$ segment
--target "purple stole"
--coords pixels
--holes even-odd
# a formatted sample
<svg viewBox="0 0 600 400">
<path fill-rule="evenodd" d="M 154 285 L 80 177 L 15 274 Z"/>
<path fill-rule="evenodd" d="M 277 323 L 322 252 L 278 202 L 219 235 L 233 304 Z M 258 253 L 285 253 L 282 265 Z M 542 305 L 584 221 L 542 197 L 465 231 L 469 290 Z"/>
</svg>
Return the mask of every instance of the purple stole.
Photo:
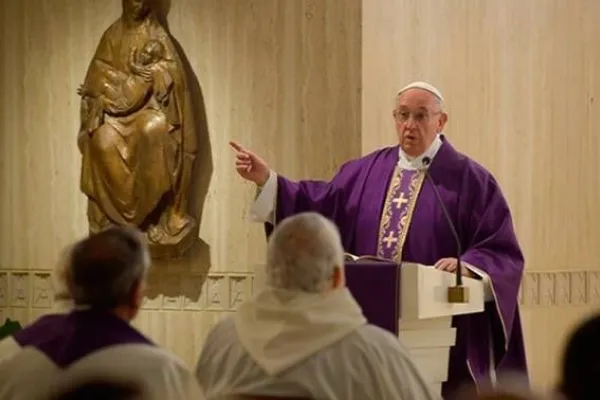
<svg viewBox="0 0 600 400">
<path fill-rule="evenodd" d="M 416 202 L 420 192 L 425 176 L 423 171 L 402 169 L 398 166 L 396 166 L 388 188 L 380 224 L 377 249 L 377 257 L 384 258 L 399 263 L 401 262 L 402 249 L 410 226 Z"/>
<path fill-rule="evenodd" d="M 43 353 L 59 367 L 64 368 L 84 357 L 94 352 L 113 346 L 125 344 L 142 344 L 153 346 L 152 342 L 134 328 L 130 324 L 108 312 L 92 309 L 74 311 L 68 314 L 53 314 L 44 316 L 22 330 L 15 333 L 13 339 L 22 347 L 33 347 Z"/>
</svg>

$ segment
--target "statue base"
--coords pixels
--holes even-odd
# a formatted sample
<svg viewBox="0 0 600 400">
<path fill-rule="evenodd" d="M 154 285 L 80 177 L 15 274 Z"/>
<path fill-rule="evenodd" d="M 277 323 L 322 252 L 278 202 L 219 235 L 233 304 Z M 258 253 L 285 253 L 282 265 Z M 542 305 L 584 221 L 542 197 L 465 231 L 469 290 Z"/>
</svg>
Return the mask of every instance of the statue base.
<svg viewBox="0 0 600 400">
<path fill-rule="evenodd" d="M 160 242 L 156 242 L 149 239 L 147 241 L 150 254 L 152 259 L 163 260 L 172 260 L 184 257 L 186 254 L 198 239 L 197 232 L 197 224 L 194 220 L 186 226 L 179 234 L 161 238 Z"/>
</svg>

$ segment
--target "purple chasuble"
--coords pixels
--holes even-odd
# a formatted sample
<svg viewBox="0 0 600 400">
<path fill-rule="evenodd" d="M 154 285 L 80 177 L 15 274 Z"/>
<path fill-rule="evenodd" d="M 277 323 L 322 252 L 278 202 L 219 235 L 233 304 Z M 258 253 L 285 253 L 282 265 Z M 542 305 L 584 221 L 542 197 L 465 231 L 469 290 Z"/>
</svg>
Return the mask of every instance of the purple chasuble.
<svg viewBox="0 0 600 400">
<path fill-rule="evenodd" d="M 436 185 L 454 223 L 464 250 L 461 260 L 487 273 L 490 278 L 495 301 L 486 303 L 485 312 L 454 317 L 453 326 L 457 328 L 456 344 L 451 349 L 448 381 L 444 384 L 443 393 L 446 398 L 458 385 L 471 382 L 484 383 L 490 378 L 490 369 L 494 368 L 499 373 L 509 371 L 527 373 L 526 359 L 517 299 L 524 266 L 524 259 L 515 234 L 508 205 L 494 177 L 482 166 L 454 149 L 442 135 L 443 144 L 429 167 L 429 173 Z M 398 169 L 399 146 L 392 146 L 375 151 L 363 157 L 345 163 L 331 181 L 306 180 L 295 182 L 279 175 L 275 215 L 276 222 L 299 212 L 316 211 L 335 222 L 340 231 L 345 251 L 357 255 L 374 255 L 395 260 L 431 265 L 444 257 L 455 257 L 456 247 L 452 234 L 428 180 L 423 180 L 423 174 Z M 383 228 L 388 218 L 392 221 L 386 232 Z M 266 229 L 268 235 L 273 227 L 267 223 Z M 386 248 L 389 241 L 398 245 Z M 394 247 L 400 256 L 394 258 Z M 493 350 L 495 366 L 491 366 Z"/>
<path fill-rule="evenodd" d="M 107 312 L 95 310 L 72 311 L 68 314 L 56 314 L 44 316 L 15 334 L 13 338 L 22 347 L 34 347 L 43 353 L 59 367 L 64 368 L 84 357 L 94 352 L 111 346 L 125 344 L 143 344 L 152 345 L 154 344 L 125 321 Z"/>
</svg>

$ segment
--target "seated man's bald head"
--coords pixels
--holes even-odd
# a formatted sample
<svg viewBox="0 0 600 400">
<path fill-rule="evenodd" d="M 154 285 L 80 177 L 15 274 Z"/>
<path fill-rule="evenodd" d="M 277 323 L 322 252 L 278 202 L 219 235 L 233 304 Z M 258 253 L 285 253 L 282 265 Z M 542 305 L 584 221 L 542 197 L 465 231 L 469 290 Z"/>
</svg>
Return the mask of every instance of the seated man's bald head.
<svg viewBox="0 0 600 400">
<path fill-rule="evenodd" d="M 343 272 L 344 252 L 337 227 L 330 221 L 319 214 L 312 212 L 298 214 L 285 219 L 276 227 L 269 241 L 267 259 L 267 282 L 270 286 L 282 289 L 309 292 L 321 292 L 344 285 Z"/>
</svg>

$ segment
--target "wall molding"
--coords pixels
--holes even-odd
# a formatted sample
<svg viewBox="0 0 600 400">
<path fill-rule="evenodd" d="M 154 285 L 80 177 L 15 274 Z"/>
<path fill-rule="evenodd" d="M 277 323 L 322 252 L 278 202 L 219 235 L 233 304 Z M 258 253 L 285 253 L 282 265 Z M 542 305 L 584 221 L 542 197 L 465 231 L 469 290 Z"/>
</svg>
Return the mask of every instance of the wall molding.
<svg viewBox="0 0 600 400">
<path fill-rule="evenodd" d="M 177 310 L 200 311 L 236 311 L 239 304 L 252 295 L 254 286 L 254 274 L 250 272 L 214 272 L 216 273 L 184 275 L 172 273 L 150 276 L 148 282 L 147 295 L 144 300 L 142 309 L 151 310 Z"/>
<path fill-rule="evenodd" d="M 167 272 L 151 274 L 148 276 L 147 290 L 142 309 L 147 310 L 163 310 L 167 311 L 176 310 L 203 311 L 235 311 L 241 302 L 250 297 L 253 291 L 254 281 L 254 274 L 250 272 L 211 272 L 207 274 L 181 273 L 172 273 Z M 65 303 L 57 297 L 57 289 L 52 271 L 46 271 L 0 270 L 0 309 L 50 309 Z"/>
<path fill-rule="evenodd" d="M 235 311 L 240 303 L 251 296 L 256 286 L 255 274 L 251 272 L 210 272 L 206 274 L 187 274 L 165 272 L 149 275 L 147 293 L 142 309 L 171 311 L 176 310 L 199 311 Z M 519 304 L 524 308 L 600 305 L 600 269 L 588 270 L 560 271 L 525 271 L 519 295 Z M 21 308 L 42 309 L 52 309 L 59 302 L 55 299 L 56 289 L 52 271 L 44 270 L 0 270 L 0 309 Z"/>
<path fill-rule="evenodd" d="M 39 309 L 52 308 L 54 298 L 53 281 L 53 275 L 51 271 L 16 271 L 18 270 L 6 271 L 0 271 L 0 308 L 34 308 Z"/>
<path fill-rule="evenodd" d="M 600 305 L 600 269 L 594 269 L 592 270 L 554 271 L 526 271 L 524 275 L 519 296 L 519 304 L 523 307 L 583 306 L 586 305 Z"/>
</svg>

